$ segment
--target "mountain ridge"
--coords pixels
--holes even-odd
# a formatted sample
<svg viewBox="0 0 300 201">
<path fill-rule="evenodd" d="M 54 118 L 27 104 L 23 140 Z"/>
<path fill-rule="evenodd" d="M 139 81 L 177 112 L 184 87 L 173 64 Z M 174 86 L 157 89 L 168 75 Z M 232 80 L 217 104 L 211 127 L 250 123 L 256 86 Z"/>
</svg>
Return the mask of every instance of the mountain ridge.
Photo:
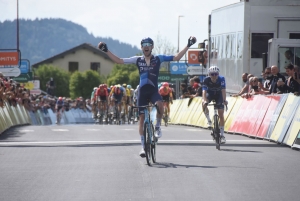
<svg viewBox="0 0 300 201">
<path fill-rule="evenodd" d="M 92 33 L 88 33 L 87 29 L 83 26 L 76 23 L 59 18 L 44 18 L 40 19 L 36 18 L 35 20 L 27 19 L 19 19 L 19 45 L 22 59 L 27 59 L 30 61 L 31 65 L 37 63 L 54 56 L 79 45 L 86 43 L 96 46 L 101 41 L 107 43 L 110 50 L 120 57 L 127 57 L 142 53 L 141 50 L 136 47 L 126 43 L 121 42 L 110 37 L 95 37 Z M 9 19 L 2 22 L 0 20 L 0 49 L 17 49 L 17 24 L 16 20 L 10 21 Z"/>
</svg>

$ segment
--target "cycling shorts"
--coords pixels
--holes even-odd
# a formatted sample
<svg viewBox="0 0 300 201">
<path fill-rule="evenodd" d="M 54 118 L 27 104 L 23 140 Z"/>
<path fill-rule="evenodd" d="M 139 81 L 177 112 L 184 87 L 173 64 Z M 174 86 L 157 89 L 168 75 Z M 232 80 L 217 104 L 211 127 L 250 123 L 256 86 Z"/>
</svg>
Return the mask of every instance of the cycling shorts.
<svg viewBox="0 0 300 201">
<path fill-rule="evenodd" d="M 206 97 L 209 104 L 212 100 L 216 100 L 215 101 L 217 105 L 217 109 L 224 109 L 223 98 L 221 90 L 220 92 L 208 92 L 207 90 Z"/>
<path fill-rule="evenodd" d="M 115 101 L 116 104 L 117 102 L 117 104 L 121 103 L 123 96 L 121 95 L 113 95 L 113 97 Z"/>
<path fill-rule="evenodd" d="M 168 95 L 164 96 L 162 96 L 162 100 L 166 102 L 169 102 L 170 100 L 170 96 Z"/>
<path fill-rule="evenodd" d="M 103 101 L 101 102 L 106 102 L 107 100 L 107 96 L 98 96 L 98 102 Z"/>
<path fill-rule="evenodd" d="M 161 101 L 162 99 L 159 93 L 157 88 L 149 84 L 147 84 L 139 88 L 138 99 L 137 97 L 138 102 L 138 106 L 144 106 L 149 104 L 149 100 L 152 104 L 154 104 L 158 101 Z M 139 108 L 139 114 L 144 114 L 144 108 Z"/>
</svg>

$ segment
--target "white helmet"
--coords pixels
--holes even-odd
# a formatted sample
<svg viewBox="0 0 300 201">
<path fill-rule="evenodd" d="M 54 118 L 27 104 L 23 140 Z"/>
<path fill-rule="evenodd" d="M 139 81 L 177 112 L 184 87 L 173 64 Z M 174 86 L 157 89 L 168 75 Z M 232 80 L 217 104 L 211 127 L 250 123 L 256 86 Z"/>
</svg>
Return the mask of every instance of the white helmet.
<svg viewBox="0 0 300 201">
<path fill-rule="evenodd" d="M 208 69 L 208 73 L 219 73 L 220 70 L 219 69 L 217 66 L 212 66 Z"/>
</svg>

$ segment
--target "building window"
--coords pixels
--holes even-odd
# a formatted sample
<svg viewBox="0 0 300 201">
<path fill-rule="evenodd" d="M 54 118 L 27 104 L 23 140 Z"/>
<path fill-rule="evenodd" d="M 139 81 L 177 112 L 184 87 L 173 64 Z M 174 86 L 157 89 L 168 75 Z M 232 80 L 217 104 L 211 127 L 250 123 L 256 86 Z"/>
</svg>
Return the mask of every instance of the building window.
<svg viewBox="0 0 300 201">
<path fill-rule="evenodd" d="M 77 62 L 69 62 L 69 72 L 74 73 L 72 72 L 78 71 L 79 67 L 79 63 Z"/>
<path fill-rule="evenodd" d="M 300 33 L 290 33 L 289 35 L 289 39 L 300 39 Z"/>
<path fill-rule="evenodd" d="M 262 53 L 264 53 L 268 52 L 268 40 L 274 37 L 274 34 L 272 33 L 252 33 L 251 48 L 251 58 L 262 58 Z"/>
<path fill-rule="evenodd" d="M 91 62 L 90 69 L 95 71 L 100 72 L 100 63 L 98 62 Z"/>
</svg>

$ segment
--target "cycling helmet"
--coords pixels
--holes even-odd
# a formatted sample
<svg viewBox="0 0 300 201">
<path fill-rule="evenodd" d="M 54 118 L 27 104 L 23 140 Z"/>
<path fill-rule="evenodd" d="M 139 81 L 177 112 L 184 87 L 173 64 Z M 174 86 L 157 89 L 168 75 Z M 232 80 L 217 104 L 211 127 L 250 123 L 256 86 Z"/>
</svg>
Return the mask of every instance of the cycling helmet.
<svg viewBox="0 0 300 201">
<path fill-rule="evenodd" d="M 165 82 L 161 85 L 164 87 L 169 87 L 169 83 L 167 82 Z"/>
<path fill-rule="evenodd" d="M 98 89 L 97 87 L 94 87 L 93 91 L 94 89 L 94 91 Z"/>
<path fill-rule="evenodd" d="M 143 38 L 141 41 L 141 45 L 144 43 L 151 43 L 153 45 L 154 44 L 153 40 L 149 37 L 145 37 L 147 38 Z"/>
<path fill-rule="evenodd" d="M 125 83 L 122 85 L 125 89 L 127 86 L 127 84 Z"/>
<path fill-rule="evenodd" d="M 57 99 L 61 101 L 62 99 L 62 97 L 60 97 Z"/>
<path fill-rule="evenodd" d="M 107 88 L 107 84 L 103 84 L 104 87 Z"/>
<path fill-rule="evenodd" d="M 219 68 L 216 66 L 212 66 L 208 69 L 208 73 L 219 73 Z"/>
<path fill-rule="evenodd" d="M 132 88 L 131 85 L 127 85 L 127 88 L 130 89 Z"/>
<path fill-rule="evenodd" d="M 100 88 L 104 85 L 100 84 L 99 87 Z"/>
</svg>

